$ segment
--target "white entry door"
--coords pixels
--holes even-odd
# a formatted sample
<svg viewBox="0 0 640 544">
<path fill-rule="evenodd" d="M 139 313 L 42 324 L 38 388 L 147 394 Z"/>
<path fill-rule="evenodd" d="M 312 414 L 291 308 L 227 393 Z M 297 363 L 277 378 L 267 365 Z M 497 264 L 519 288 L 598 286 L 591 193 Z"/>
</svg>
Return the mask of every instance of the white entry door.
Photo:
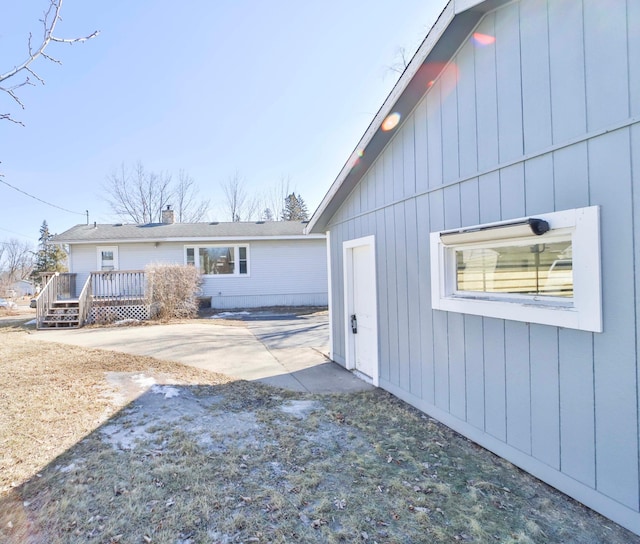
<svg viewBox="0 0 640 544">
<path fill-rule="evenodd" d="M 353 369 L 377 385 L 378 379 L 377 305 L 376 296 L 375 253 L 374 236 L 344 242 L 345 282 L 345 303 L 347 368 Z"/>
</svg>

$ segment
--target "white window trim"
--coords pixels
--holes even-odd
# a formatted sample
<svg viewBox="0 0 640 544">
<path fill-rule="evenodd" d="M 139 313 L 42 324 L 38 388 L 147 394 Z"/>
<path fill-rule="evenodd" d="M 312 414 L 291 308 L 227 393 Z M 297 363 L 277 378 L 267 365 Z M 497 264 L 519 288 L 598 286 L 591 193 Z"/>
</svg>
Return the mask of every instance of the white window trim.
<svg viewBox="0 0 640 544">
<path fill-rule="evenodd" d="M 202 274 L 203 277 L 212 278 L 212 277 L 219 278 L 249 277 L 251 274 L 251 267 L 250 244 L 246 243 L 221 243 L 217 244 L 188 244 L 183 247 L 183 257 L 185 265 L 187 264 L 187 248 L 194 248 L 194 264 L 197 270 L 200 270 L 200 263 L 199 248 L 214 248 L 218 247 L 227 248 L 233 248 L 234 252 L 234 270 L 233 274 Z M 240 274 L 240 255 L 239 248 L 246 247 L 247 274 Z"/>
<path fill-rule="evenodd" d="M 97 266 L 96 271 L 102 271 L 102 251 L 109 251 L 113 252 L 114 260 L 114 271 L 119 270 L 119 255 L 118 246 L 96 246 L 96 252 Z"/>
<path fill-rule="evenodd" d="M 430 237 L 431 263 L 431 292 L 433 309 L 532 323 L 536 323 L 602 333 L 601 270 L 600 251 L 599 206 L 594 206 L 534 216 L 549 223 L 550 231 L 540 236 L 515 237 L 507 240 L 501 236 L 494 240 L 446 245 L 441 242 L 440 234 L 447 231 L 431 232 Z M 558 299 L 550 297 L 524 297 L 515 295 L 481 296 L 455 292 L 455 268 L 450 262 L 456 249 L 464 249 L 524 241 L 540 242 L 563 236 L 571 235 L 572 245 L 574 295 L 569 303 L 558 303 Z M 500 225 L 527 219 L 521 218 L 516 220 L 480 225 L 472 228 L 481 230 Z"/>
</svg>

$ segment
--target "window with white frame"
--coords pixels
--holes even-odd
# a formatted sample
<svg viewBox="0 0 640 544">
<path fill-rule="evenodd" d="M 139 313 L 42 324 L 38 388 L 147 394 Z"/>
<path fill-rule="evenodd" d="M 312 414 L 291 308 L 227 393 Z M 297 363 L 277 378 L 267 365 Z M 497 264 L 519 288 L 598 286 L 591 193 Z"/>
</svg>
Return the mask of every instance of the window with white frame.
<svg viewBox="0 0 640 544">
<path fill-rule="evenodd" d="M 230 245 L 208 245 L 204 246 L 185 246 L 185 261 L 187 265 L 194 266 L 199 269 L 202 275 L 248 275 L 249 271 L 248 261 L 248 246 Z"/>
<path fill-rule="evenodd" d="M 117 270 L 119 266 L 118 261 L 118 246 L 97 246 L 97 270 L 102 271 L 112 271 Z"/>
<path fill-rule="evenodd" d="M 481 225 L 454 230 L 434 232 L 430 236 L 432 305 L 434 309 L 558 326 L 598 332 L 602 332 L 600 270 L 599 212 L 598 206 L 538 215 L 534 217 Z"/>
</svg>

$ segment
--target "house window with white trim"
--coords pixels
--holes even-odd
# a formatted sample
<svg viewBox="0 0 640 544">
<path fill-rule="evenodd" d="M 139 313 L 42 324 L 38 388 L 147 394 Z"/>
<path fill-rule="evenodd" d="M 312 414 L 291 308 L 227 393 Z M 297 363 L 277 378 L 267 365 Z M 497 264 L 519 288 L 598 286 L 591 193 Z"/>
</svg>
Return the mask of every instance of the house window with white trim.
<svg viewBox="0 0 640 544">
<path fill-rule="evenodd" d="M 248 270 L 247 247 L 242 246 L 238 248 L 239 252 L 239 274 L 247 274 Z"/>
<path fill-rule="evenodd" d="M 195 266 L 195 248 L 191 247 L 190 248 L 186 248 L 186 264 L 191 266 Z"/>
<path fill-rule="evenodd" d="M 228 275 L 233 276 L 244 275 L 248 275 L 248 246 L 226 245 L 209 245 L 201 246 L 185 247 L 185 261 L 187 265 L 194 266 L 199 269 L 202 275 Z"/>
<path fill-rule="evenodd" d="M 117 270 L 119 266 L 118 261 L 118 246 L 97 246 L 97 270 L 102 271 L 112 271 Z"/>
<path fill-rule="evenodd" d="M 602 332 L 600 272 L 599 207 L 588 207 L 502 222 L 430 233 L 432 309 L 567 327 L 597 332 Z"/>
</svg>

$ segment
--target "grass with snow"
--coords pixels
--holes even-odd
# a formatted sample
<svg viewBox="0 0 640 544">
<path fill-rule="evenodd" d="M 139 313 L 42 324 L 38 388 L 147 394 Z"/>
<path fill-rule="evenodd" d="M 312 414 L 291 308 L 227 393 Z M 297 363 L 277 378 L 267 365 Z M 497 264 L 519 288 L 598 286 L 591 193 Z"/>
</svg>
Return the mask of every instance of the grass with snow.
<svg viewBox="0 0 640 544">
<path fill-rule="evenodd" d="M 23 330 L 0 329 L 0 371 L 4 377 L 0 398 L 0 541 L 10 543 L 129 543 L 336 542 L 393 543 L 444 542 L 555 543 L 634 543 L 638 538 L 382 391 L 346 395 L 306 395 L 274 389 L 159 360 L 25 340 Z"/>
</svg>

